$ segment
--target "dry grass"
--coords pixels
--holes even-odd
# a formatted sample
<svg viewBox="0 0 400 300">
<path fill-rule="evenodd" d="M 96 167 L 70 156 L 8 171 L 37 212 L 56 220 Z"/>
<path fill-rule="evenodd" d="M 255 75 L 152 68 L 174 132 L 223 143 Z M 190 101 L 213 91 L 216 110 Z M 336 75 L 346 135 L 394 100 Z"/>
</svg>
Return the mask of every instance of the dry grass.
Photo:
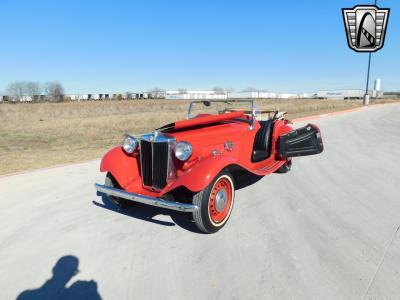
<svg viewBox="0 0 400 300">
<path fill-rule="evenodd" d="M 0 174 L 6 174 L 64 163 L 73 162 L 100 157 L 108 149 L 121 141 L 124 133 L 131 133 L 138 134 L 152 130 L 166 123 L 185 118 L 189 101 L 153 100 L 137 101 L 80 102 L 56 103 L 16 104 L 0 104 L 0 119 L 2 125 L 0 129 Z M 286 100 L 263 100 L 258 102 L 258 107 L 288 111 L 291 118 L 340 110 L 361 106 L 361 101 Z"/>
</svg>

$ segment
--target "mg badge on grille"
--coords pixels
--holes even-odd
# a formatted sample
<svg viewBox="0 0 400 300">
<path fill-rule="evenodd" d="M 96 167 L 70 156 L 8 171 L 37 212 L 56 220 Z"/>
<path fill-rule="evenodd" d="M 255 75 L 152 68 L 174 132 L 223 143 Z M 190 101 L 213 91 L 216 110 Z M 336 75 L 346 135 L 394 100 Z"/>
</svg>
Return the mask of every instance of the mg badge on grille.
<svg viewBox="0 0 400 300">
<path fill-rule="evenodd" d="M 384 8 L 381 9 L 374 5 L 362 5 L 360 6 L 356 6 L 352 8 L 346 8 L 342 9 L 343 16 L 347 37 L 348 46 L 355 51 L 360 52 L 373 52 L 377 51 L 383 47 L 390 8 Z"/>
</svg>

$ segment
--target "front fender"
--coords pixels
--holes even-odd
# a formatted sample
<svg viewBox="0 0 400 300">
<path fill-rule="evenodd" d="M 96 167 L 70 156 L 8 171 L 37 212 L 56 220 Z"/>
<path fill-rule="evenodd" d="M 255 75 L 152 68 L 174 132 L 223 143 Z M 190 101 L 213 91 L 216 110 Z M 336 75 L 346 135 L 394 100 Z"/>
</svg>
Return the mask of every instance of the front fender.
<svg viewBox="0 0 400 300">
<path fill-rule="evenodd" d="M 135 181 L 140 181 L 139 164 L 137 156 L 132 156 L 128 155 L 122 150 L 121 145 L 112 149 L 104 155 L 101 162 L 100 169 L 101 172 L 110 172 L 122 188 L 125 189 Z"/>
<path fill-rule="evenodd" d="M 178 187 L 183 186 L 193 192 L 198 192 L 206 188 L 222 169 L 236 162 L 232 157 L 225 156 L 221 155 L 211 156 L 200 160 L 193 166 L 186 171 L 178 177 L 176 181 L 166 187 L 162 192 L 162 195 Z"/>
</svg>

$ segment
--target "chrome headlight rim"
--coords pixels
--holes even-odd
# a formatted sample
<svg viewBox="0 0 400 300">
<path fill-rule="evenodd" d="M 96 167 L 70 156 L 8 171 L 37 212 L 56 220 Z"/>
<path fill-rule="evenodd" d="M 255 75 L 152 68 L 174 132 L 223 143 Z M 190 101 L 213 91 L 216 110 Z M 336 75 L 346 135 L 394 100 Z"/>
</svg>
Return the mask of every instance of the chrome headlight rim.
<svg viewBox="0 0 400 300">
<path fill-rule="evenodd" d="M 137 150 L 139 143 L 138 139 L 131 135 L 127 134 L 126 134 L 122 144 L 122 148 L 127 154 L 131 154 Z"/>
<path fill-rule="evenodd" d="M 191 156 L 193 151 L 192 146 L 189 142 L 183 141 L 176 143 L 174 150 L 175 157 L 180 161 L 187 161 L 190 157 Z"/>
</svg>

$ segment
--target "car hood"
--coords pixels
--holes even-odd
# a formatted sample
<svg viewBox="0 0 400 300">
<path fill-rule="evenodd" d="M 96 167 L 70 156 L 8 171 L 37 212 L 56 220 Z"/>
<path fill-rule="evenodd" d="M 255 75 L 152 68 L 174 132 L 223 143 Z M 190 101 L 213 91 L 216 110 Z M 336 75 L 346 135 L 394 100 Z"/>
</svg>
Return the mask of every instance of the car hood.
<svg viewBox="0 0 400 300">
<path fill-rule="evenodd" d="M 213 144 L 217 144 L 223 142 L 227 140 L 238 140 L 243 133 L 244 132 L 248 132 L 249 124 L 236 120 L 229 120 L 223 122 L 187 127 L 170 131 L 166 134 L 175 138 L 177 142 L 182 141 L 187 141 L 191 143 L 199 143 L 212 145 Z"/>
</svg>

